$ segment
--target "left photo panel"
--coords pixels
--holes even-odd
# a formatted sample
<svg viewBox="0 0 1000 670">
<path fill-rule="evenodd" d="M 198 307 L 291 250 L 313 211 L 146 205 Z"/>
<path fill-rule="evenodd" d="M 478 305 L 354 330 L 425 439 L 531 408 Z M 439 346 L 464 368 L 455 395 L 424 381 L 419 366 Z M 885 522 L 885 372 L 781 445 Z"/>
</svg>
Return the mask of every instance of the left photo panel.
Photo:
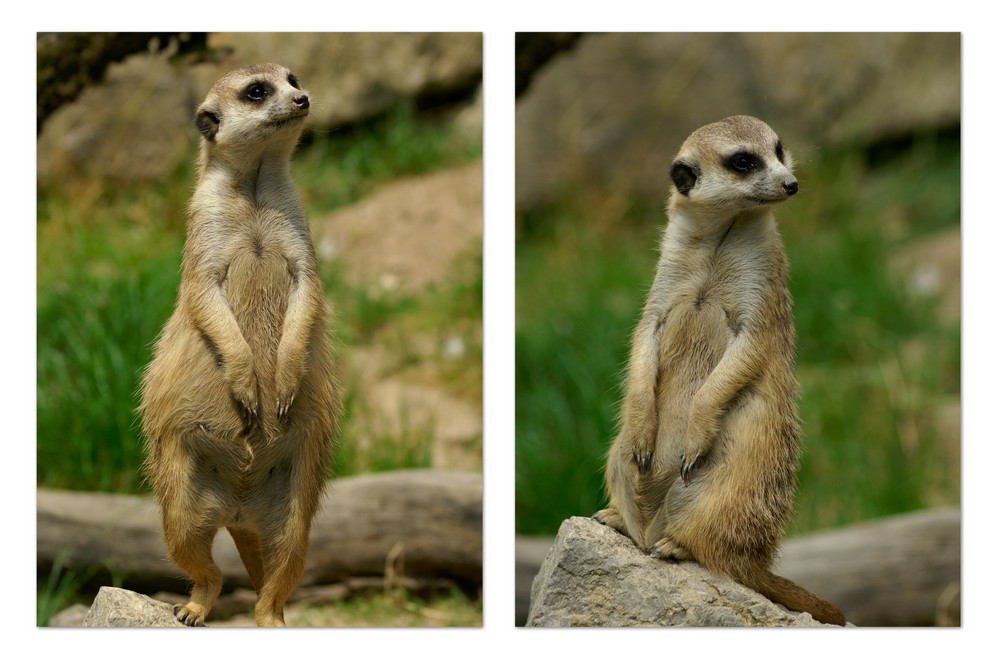
<svg viewBox="0 0 1000 670">
<path fill-rule="evenodd" d="M 483 162 L 482 33 L 37 33 L 37 48 L 37 473 L 37 627 L 324 627 L 483 626 Z"/>
</svg>

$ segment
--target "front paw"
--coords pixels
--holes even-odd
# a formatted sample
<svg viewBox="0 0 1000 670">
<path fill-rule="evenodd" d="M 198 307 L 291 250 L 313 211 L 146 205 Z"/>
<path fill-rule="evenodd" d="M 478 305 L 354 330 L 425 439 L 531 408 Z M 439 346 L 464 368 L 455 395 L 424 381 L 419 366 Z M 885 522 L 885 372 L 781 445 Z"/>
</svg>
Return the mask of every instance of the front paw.
<svg viewBox="0 0 1000 670">
<path fill-rule="evenodd" d="M 692 456 L 682 452 L 680 459 L 680 471 L 681 477 L 685 486 L 689 485 L 692 482 L 694 469 L 698 461 L 701 457 L 701 453 L 696 453 Z"/>
<path fill-rule="evenodd" d="M 277 395 L 276 410 L 277 417 L 281 422 L 287 419 L 292 405 L 295 399 L 296 393 L 295 389 L 288 387 L 279 386 Z"/>
<path fill-rule="evenodd" d="M 628 438 L 626 444 L 631 443 L 632 459 L 636 465 L 640 473 L 648 472 L 655 449 L 655 441 L 652 436 L 633 434 Z"/>
<path fill-rule="evenodd" d="M 298 392 L 303 374 L 303 367 L 301 363 L 296 363 L 279 353 L 278 366 L 276 373 L 276 383 L 277 391 L 276 412 L 279 420 L 286 420 Z"/>
<path fill-rule="evenodd" d="M 685 486 L 690 485 L 693 479 L 694 471 L 699 462 L 704 462 L 704 458 L 707 453 L 710 439 L 702 433 L 689 430 L 680 457 L 680 474 Z"/>
<path fill-rule="evenodd" d="M 259 399 L 256 379 L 251 364 L 248 362 L 241 365 L 229 366 L 228 377 L 231 393 L 245 419 L 252 423 L 257 421 L 259 417 Z"/>
</svg>

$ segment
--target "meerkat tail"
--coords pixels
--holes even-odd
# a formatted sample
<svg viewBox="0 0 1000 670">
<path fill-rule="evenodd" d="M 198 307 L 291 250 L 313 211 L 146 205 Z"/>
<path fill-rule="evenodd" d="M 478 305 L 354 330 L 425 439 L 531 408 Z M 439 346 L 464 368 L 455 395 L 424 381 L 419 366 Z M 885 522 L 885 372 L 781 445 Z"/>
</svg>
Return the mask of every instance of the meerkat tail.
<svg viewBox="0 0 1000 670">
<path fill-rule="evenodd" d="M 846 625 L 846 620 L 842 612 L 833 605 L 788 579 L 767 571 L 752 575 L 748 580 L 738 580 L 745 585 L 757 591 L 769 599 L 795 611 L 806 612 L 819 622 L 841 626 Z"/>
</svg>

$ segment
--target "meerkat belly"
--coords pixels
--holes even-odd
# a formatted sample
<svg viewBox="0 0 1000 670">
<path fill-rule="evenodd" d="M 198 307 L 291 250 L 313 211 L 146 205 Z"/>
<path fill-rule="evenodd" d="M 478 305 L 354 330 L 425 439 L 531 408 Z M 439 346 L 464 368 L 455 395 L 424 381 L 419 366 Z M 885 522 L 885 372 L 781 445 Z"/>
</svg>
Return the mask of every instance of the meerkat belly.
<svg viewBox="0 0 1000 670">
<path fill-rule="evenodd" d="M 732 339 L 724 307 L 705 286 L 696 286 L 691 290 L 680 293 L 669 312 L 661 332 L 658 379 L 656 392 L 660 431 L 657 444 L 679 449 L 687 424 L 692 400 L 723 356 Z"/>
<path fill-rule="evenodd" d="M 291 287 L 291 278 L 288 261 L 282 252 L 282 245 L 264 235 L 248 235 L 231 258 L 223 285 L 223 292 L 244 337 L 257 358 L 273 359 L 279 342 Z"/>
</svg>

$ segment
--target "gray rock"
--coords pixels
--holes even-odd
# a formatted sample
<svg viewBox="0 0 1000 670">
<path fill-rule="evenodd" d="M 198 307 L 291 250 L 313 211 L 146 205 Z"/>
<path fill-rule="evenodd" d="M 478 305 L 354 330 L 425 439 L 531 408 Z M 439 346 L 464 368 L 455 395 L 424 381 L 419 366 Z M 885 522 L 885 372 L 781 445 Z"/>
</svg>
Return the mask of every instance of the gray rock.
<svg viewBox="0 0 1000 670">
<path fill-rule="evenodd" d="M 712 574 L 694 561 L 676 563 L 647 556 L 628 538 L 589 518 L 573 517 L 563 522 L 555 542 L 533 583 L 527 626 L 674 626 L 729 627 L 772 626 L 801 627 L 822 626 L 808 614 L 792 612 L 728 578 Z"/>
<path fill-rule="evenodd" d="M 111 587 L 102 587 L 82 623 L 82 627 L 185 627 L 174 617 L 171 605 L 128 590 Z"/>
<path fill-rule="evenodd" d="M 78 603 L 62 610 L 51 617 L 47 623 L 47 627 L 80 627 L 90 609 L 86 606 Z"/>
</svg>

